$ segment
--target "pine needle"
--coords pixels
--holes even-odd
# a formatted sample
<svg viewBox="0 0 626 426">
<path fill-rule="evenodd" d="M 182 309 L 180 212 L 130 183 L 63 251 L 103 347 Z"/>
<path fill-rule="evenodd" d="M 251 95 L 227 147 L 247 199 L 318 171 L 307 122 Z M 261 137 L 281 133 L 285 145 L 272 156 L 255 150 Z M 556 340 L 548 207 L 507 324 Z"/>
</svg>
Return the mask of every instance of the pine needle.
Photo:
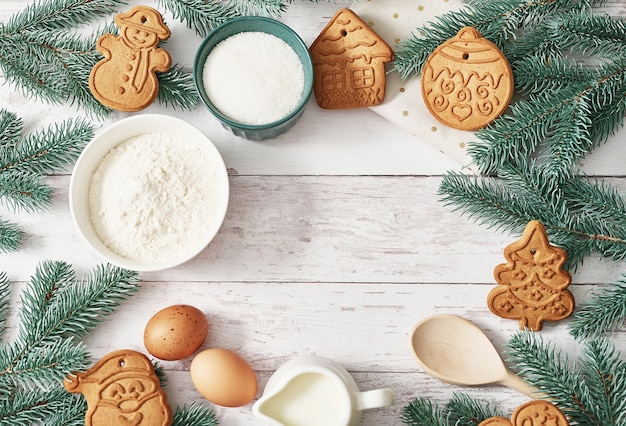
<svg viewBox="0 0 626 426">
<path fill-rule="evenodd" d="M 21 249 L 21 243 L 23 236 L 24 238 L 25 233 L 19 226 L 9 221 L 0 218 L 0 253 L 16 252 Z"/>
<path fill-rule="evenodd" d="M 189 406 L 184 406 L 177 409 L 173 416 L 173 426 L 214 426 L 218 425 L 218 421 L 213 410 L 209 406 L 200 404 L 196 402 L 192 402 Z"/>
<path fill-rule="evenodd" d="M 626 320 L 626 276 L 622 279 L 605 287 L 602 291 L 595 293 L 590 301 L 586 302 L 584 306 L 575 312 L 572 320 L 569 324 L 570 333 L 577 339 L 596 339 L 613 332 L 623 326 Z"/>
</svg>

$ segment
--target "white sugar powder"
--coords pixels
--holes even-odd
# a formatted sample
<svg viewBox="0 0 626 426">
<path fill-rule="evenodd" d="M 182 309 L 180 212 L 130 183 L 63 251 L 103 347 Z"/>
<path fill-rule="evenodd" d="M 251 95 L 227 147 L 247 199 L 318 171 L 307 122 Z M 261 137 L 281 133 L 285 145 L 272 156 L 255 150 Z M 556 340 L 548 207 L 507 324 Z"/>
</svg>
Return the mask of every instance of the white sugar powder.
<svg viewBox="0 0 626 426">
<path fill-rule="evenodd" d="M 215 219 L 213 206 L 217 205 L 219 198 L 215 171 L 209 167 L 208 160 L 202 150 L 185 139 L 161 133 L 140 135 L 123 142 L 111 150 L 103 159 L 97 168 L 90 183 L 89 202 L 93 226 L 101 241 L 111 250 L 127 259 L 149 263 L 156 263 L 170 260 L 191 249 L 198 249 Z"/>
<path fill-rule="evenodd" d="M 275 36 L 261 32 L 243 32 L 231 36 L 216 45 L 208 55 L 203 71 L 203 83 L 208 96 L 216 107 L 225 115 L 235 121 L 246 124 L 255 125 L 267 124 L 279 120 L 292 112 L 301 100 L 304 87 L 304 72 L 302 64 L 296 53 L 286 42 Z"/>
</svg>

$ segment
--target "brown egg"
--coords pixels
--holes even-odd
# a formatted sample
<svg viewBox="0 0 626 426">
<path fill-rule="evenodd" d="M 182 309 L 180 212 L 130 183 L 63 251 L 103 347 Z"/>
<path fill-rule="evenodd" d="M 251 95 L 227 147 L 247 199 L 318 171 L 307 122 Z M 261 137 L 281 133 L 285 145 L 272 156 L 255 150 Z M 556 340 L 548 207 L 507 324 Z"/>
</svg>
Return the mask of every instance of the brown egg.
<svg viewBox="0 0 626 426">
<path fill-rule="evenodd" d="M 185 305 L 172 305 L 161 310 L 151 317 L 144 330 L 144 344 L 149 353 L 162 360 L 180 360 L 188 357 L 198 350 L 206 338 L 208 331 L 208 321 L 203 312 L 193 306 Z"/>
<path fill-rule="evenodd" d="M 198 392 L 206 399 L 215 404 L 227 407 L 239 407 L 247 404 L 255 398 L 258 388 L 257 378 L 252 368 L 241 356 L 229 350 L 217 348 L 212 348 L 200 352 L 193 358 L 190 369 L 191 379 Z"/>
</svg>

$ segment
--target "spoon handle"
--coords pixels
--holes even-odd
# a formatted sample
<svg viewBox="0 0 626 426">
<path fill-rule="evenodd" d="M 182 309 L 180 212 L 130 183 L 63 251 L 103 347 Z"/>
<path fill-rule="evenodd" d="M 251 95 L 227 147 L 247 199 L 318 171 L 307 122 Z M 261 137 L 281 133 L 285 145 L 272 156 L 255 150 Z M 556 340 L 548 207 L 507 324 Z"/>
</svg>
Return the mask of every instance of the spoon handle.
<svg viewBox="0 0 626 426">
<path fill-rule="evenodd" d="M 516 390 L 533 399 L 538 399 L 542 398 L 543 394 L 536 388 L 530 385 L 520 377 L 515 374 L 511 371 L 509 371 L 504 379 L 500 380 L 500 384 Z"/>
</svg>

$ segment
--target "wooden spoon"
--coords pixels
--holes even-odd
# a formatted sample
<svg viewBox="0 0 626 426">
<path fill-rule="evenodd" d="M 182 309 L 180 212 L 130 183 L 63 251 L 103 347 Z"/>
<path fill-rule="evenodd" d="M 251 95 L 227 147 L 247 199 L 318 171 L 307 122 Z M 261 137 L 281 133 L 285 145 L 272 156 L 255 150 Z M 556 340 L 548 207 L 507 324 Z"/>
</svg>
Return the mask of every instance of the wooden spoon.
<svg viewBox="0 0 626 426">
<path fill-rule="evenodd" d="M 459 385 L 475 385 L 498 384 L 512 388 L 534 399 L 541 397 L 540 392 L 526 383 L 525 381 L 508 369 L 490 340 L 478 327 L 468 320 L 452 315 L 436 315 L 427 318 L 418 323 L 414 328 L 411 339 L 411 344 L 414 354 L 424 370 L 432 376 L 444 382 Z"/>
</svg>

